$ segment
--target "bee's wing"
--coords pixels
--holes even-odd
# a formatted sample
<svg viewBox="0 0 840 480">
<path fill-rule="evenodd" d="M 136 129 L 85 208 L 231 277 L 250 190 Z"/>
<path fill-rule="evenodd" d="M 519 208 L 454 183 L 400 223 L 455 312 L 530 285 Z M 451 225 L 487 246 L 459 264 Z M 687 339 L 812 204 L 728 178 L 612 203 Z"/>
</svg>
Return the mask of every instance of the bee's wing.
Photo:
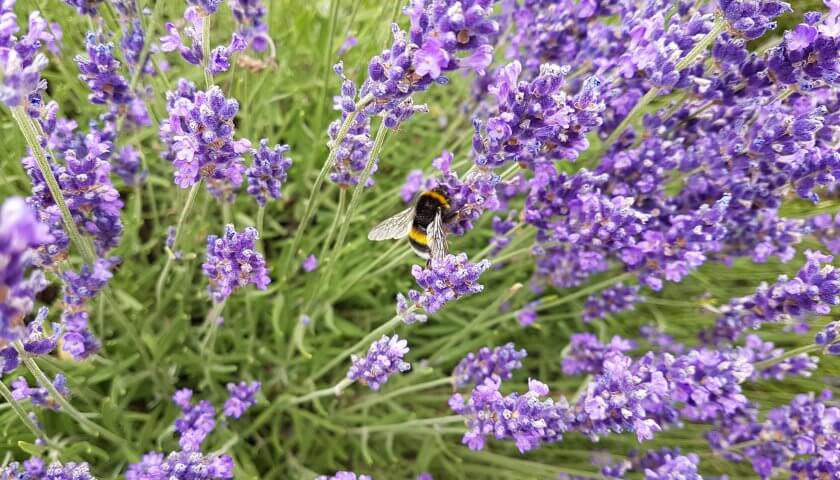
<svg viewBox="0 0 840 480">
<path fill-rule="evenodd" d="M 408 235 L 411 228 L 414 217 L 414 205 L 407 209 L 387 219 L 374 227 L 368 234 L 368 239 L 374 241 L 386 240 L 403 238 Z"/>
<path fill-rule="evenodd" d="M 430 258 L 439 260 L 444 258 L 448 252 L 448 245 L 441 213 L 439 210 L 433 222 L 429 225 L 427 234 L 428 244 L 430 251 Z"/>
</svg>

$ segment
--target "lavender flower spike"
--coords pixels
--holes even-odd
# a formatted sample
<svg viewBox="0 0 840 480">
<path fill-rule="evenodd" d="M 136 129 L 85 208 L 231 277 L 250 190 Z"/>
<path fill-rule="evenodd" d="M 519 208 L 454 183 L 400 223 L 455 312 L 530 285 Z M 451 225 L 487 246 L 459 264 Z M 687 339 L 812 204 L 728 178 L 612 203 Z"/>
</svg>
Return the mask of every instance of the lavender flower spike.
<svg viewBox="0 0 840 480">
<path fill-rule="evenodd" d="M 225 228 L 224 234 L 221 238 L 215 235 L 209 235 L 207 239 L 207 256 L 203 266 L 203 271 L 210 281 L 209 292 L 215 302 L 222 302 L 235 291 L 249 284 L 254 284 L 259 290 L 265 290 L 270 282 L 265 260 L 262 255 L 256 251 L 255 243 L 259 235 L 255 228 L 248 227 L 241 233 L 236 232 L 233 226 L 229 224 Z"/>
<path fill-rule="evenodd" d="M 79 463 L 69 462 L 62 464 L 58 462 L 54 462 L 46 466 L 43 460 L 38 457 L 33 457 L 21 464 L 17 462 L 13 462 L 6 466 L 0 469 L 0 478 L 4 479 L 37 480 L 95 480 L 95 478 L 90 472 L 90 466 L 84 462 Z"/>
<path fill-rule="evenodd" d="M 340 471 L 331 476 L 322 475 L 315 478 L 315 480 L 372 480 L 372 477 L 367 475 L 357 475 L 356 473 L 347 471 Z"/>
<path fill-rule="evenodd" d="M 286 154 L 289 150 L 289 145 L 276 145 L 272 148 L 269 148 L 267 139 L 261 139 L 259 149 L 251 149 L 253 164 L 245 173 L 247 177 L 248 185 L 247 190 L 249 194 L 255 198 L 260 206 L 264 206 L 270 199 L 279 199 L 281 195 L 281 188 L 287 177 L 287 173 L 293 162 Z"/>
<path fill-rule="evenodd" d="M 486 347 L 482 348 L 476 353 L 471 352 L 455 367 L 453 374 L 455 385 L 461 387 L 471 383 L 477 385 L 483 384 L 485 379 L 490 378 L 507 380 L 512 377 L 513 371 L 522 367 L 522 359 L 528 355 L 524 349 L 517 351 L 513 343 L 508 343 L 502 346 L 491 349 Z"/>
<path fill-rule="evenodd" d="M 260 389 L 260 382 L 240 382 L 239 384 L 229 383 L 226 388 L 230 394 L 230 398 L 225 403 L 223 409 L 225 417 L 239 418 L 252 406 L 256 403 L 256 396 Z"/>
<path fill-rule="evenodd" d="M 410 364 L 402 359 L 409 350 L 407 342 L 396 335 L 392 337 L 385 336 L 371 344 L 366 357 L 360 357 L 356 355 L 351 356 L 352 365 L 347 374 L 347 378 L 354 381 L 358 380 L 377 392 L 392 374 L 399 372 L 404 372 L 410 369 Z"/>
<path fill-rule="evenodd" d="M 462 253 L 455 255 L 450 254 L 442 259 L 431 259 L 428 269 L 414 265 L 410 271 L 423 291 L 409 290 L 408 298 L 419 305 L 428 313 L 434 313 L 441 309 L 448 302 L 470 295 L 481 292 L 484 287 L 478 283 L 480 275 L 490 267 L 491 263 L 486 259 L 476 264 L 469 262 L 466 253 Z"/>
</svg>

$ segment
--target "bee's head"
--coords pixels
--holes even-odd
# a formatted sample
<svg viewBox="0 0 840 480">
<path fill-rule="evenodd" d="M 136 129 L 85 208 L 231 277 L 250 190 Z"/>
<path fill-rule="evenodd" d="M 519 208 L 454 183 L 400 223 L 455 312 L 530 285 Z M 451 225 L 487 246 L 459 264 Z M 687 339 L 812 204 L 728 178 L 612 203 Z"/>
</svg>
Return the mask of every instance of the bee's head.
<svg viewBox="0 0 840 480">
<path fill-rule="evenodd" d="M 440 194 L 448 200 L 450 199 L 449 190 L 445 185 L 439 185 L 432 189 L 432 191 L 433 191 Z"/>
</svg>

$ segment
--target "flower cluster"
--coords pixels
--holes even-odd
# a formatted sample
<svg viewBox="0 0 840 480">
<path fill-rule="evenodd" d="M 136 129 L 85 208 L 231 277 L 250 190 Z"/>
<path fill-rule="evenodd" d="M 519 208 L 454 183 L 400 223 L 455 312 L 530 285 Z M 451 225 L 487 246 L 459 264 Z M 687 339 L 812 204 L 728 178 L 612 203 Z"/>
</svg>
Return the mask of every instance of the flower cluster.
<svg viewBox="0 0 840 480">
<path fill-rule="evenodd" d="M 89 31 L 86 38 L 87 57 L 80 55 L 75 58 L 80 71 L 80 79 L 86 82 L 92 93 L 88 97 L 93 104 L 101 104 L 124 105 L 130 102 L 132 98 L 128 83 L 119 72 L 120 63 L 113 56 L 113 44 L 100 42 L 98 35 Z"/>
<path fill-rule="evenodd" d="M 481 348 L 478 352 L 471 352 L 460 361 L 453 371 L 454 384 L 458 387 L 463 387 L 469 384 L 479 385 L 484 383 L 485 379 L 506 380 L 510 379 L 514 371 L 522 367 L 522 359 L 526 357 L 528 353 L 523 349 L 517 351 L 513 343 L 508 343 L 502 346 L 491 349 L 486 347 Z"/>
<path fill-rule="evenodd" d="M 319 476 L 314 480 L 372 480 L 372 477 L 365 475 L 358 475 L 353 472 L 344 471 L 340 471 L 330 476 L 323 475 Z"/>
<path fill-rule="evenodd" d="M 225 416 L 235 418 L 239 418 L 251 407 L 256 403 L 256 396 L 260 389 L 260 382 L 241 382 L 238 384 L 230 383 L 226 386 L 231 397 L 224 403 L 223 410 Z"/>
<path fill-rule="evenodd" d="M 729 304 L 721 308 L 722 313 L 711 330 L 703 333 L 702 339 L 710 344 L 737 340 L 743 332 L 760 327 L 763 323 L 793 322 L 795 327 L 802 323 L 808 315 L 827 315 L 833 306 L 840 305 L 840 272 L 831 263 L 833 257 L 810 251 L 806 253 L 807 263 L 792 279 L 782 274 L 773 285 L 762 283 L 753 295 L 732 299 Z"/>
<path fill-rule="evenodd" d="M 410 369 L 410 364 L 402 359 L 409 350 L 407 341 L 395 335 L 391 337 L 385 336 L 372 343 L 365 357 L 361 357 L 354 354 L 351 358 L 352 364 L 347 374 L 348 380 L 358 381 L 377 392 L 390 376 L 398 372 L 404 372 Z"/>
<path fill-rule="evenodd" d="M 0 289 L 3 293 L 0 297 L 0 339 L 7 341 L 16 340 L 21 335 L 22 317 L 34 309 L 34 297 L 43 281 L 41 274 L 33 272 L 28 279 L 25 274 L 35 259 L 35 249 L 52 240 L 48 227 L 38 221 L 35 211 L 17 196 L 5 200 L 0 208 L 0 262 L 4 265 L 0 275 Z"/>
<path fill-rule="evenodd" d="M 266 14 L 266 10 L 261 0 L 231 0 L 228 3 L 235 20 L 238 26 L 238 32 L 241 37 L 245 39 L 250 48 L 257 52 L 264 52 L 271 42 L 268 32 L 268 27 L 263 18 Z"/>
<path fill-rule="evenodd" d="M 180 451 L 171 453 L 165 457 L 162 453 L 152 452 L 145 454 L 139 463 L 131 464 L 126 472 L 126 480 L 228 480 L 234 478 L 233 472 L 234 468 L 232 457 L 225 455 L 206 455 L 199 452 Z"/>
<path fill-rule="evenodd" d="M 268 139 L 261 139 L 259 149 L 251 149 L 253 160 L 252 166 L 245 171 L 248 183 L 247 192 L 255 198 L 260 206 L 264 206 L 269 198 L 278 199 L 281 195 L 281 188 L 287 177 L 287 173 L 292 164 L 292 160 L 284 154 L 289 151 L 289 145 L 276 145 L 272 148 L 268 148 Z"/>
<path fill-rule="evenodd" d="M 64 463 L 54 462 L 47 465 L 40 457 L 33 457 L 21 463 L 13 462 L 0 469 L 0 478 L 7 479 L 36 480 L 95 480 L 95 478 L 90 472 L 90 467 L 87 463 L 81 462 L 80 463 L 70 462 Z"/>
<path fill-rule="evenodd" d="M 490 267 L 490 260 L 483 260 L 476 264 L 469 262 L 466 255 L 462 253 L 457 255 L 448 255 L 442 259 L 431 259 L 428 268 L 413 265 L 411 272 L 422 291 L 409 290 L 408 297 L 411 301 L 423 308 L 428 313 L 434 313 L 441 309 L 448 302 L 470 295 L 481 292 L 484 287 L 478 283 L 480 275 Z"/>
<path fill-rule="evenodd" d="M 44 387 L 30 387 L 28 383 L 24 377 L 19 377 L 12 382 L 12 394 L 14 399 L 18 401 L 29 400 L 35 405 L 54 410 L 58 410 L 59 406 L 55 399 L 50 398 L 48 390 Z M 60 394 L 65 398 L 69 396 L 70 392 L 66 384 L 66 379 L 63 374 L 57 374 L 53 381 L 53 385 Z"/>
<path fill-rule="evenodd" d="M 555 403 L 552 399 L 540 400 L 549 394 L 547 385 L 531 378 L 528 383 L 529 390 L 524 394 L 512 393 L 504 397 L 499 390 L 501 383 L 498 379 L 488 378 L 474 388 L 470 396 L 466 399 L 459 393 L 453 394 L 449 401 L 450 408 L 456 413 L 464 416 L 468 430 L 461 441 L 472 450 L 483 450 L 487 436 L 493 435 L 496 439 L 513 439 L 520 452 L 525 452 L 538 447 L 544 443 L 553 443 L 562 440 L 563 433 L 568 430 L 569 420 L 567 413 L 568 407 L 563 403 Z"/>
<path fill-rule="evenodd" d="M 612 338 L 609 344 L 602 344 L 595 335 L 588 333 L 579 333 L 571 336 L 570 343 L 567 351 L 563 354 L 562 367 L 564 375 L 574 375 L 598 373 L 602 371 L 605 359 L 611 354 L 628 352 L 636 348 L 635 343 L 617 336 Z"/>
<path fill-rule="evenodd" d="M 242 156 L 250 147 L 250 141 L 234 139 L 234 119 L 240 107 L 235 99 L 227 99 L 219 87 L 214 86 L 206 91 L 197 91 L 194 85 L 184 80 L 180 80 L 177 89 L 167 93 L 167 110 L 170 116 L 161 122 L 160 137 L 167 147 L 165 158 L 175 166 L 175 183 L 184 189 L 206 178 L 210 192 L 223 198 L 228 191 L 240 187 L 245 169 Z"/>
<path fill-rule="evenodd" d="M 0 30 L 0 71 L 2 78 L 0 85 L 0 101 L 9 107 L 21 106 L 32 115 L 42 103 L 41 95 L 47 86 L 46 81 L 41 78 L 41 72 L 48 63 L 46 56 L 38 50 L 42 44 L 53 45 L 56 40 L 46 22 L 37 11 L 33 11 L 28 19 L 28 32 L 18 38 L 15 34 L 20 31 L 14 10 L 15 0 L 5 0 L 0 7 L 0 16 L 3 20 Z"/>
<path fill-rule="evenodd" d="M 192 401 L 193 391 L 186 388 L 177 391 L 172 398 L 173 402 L 181 409 L 182 415 L 176 419 L 174 424 L 175 430 L 180 436 L 179 443 L 182 449 L 187 452 L 200 451 L 201 445 L 208 435 L 216 428 L 216 410 L 208 400 L 202 400 L 194 405 Z"/>
<path fill-rule="evenodd" d="M 119 258 L 115 257 L 108 259 L 99 259 L 92 265 L 83 265 L 79 273 L 68 271 L 63 273 L 64 289 L 64 303 L 62 317 L 61 349 L 76 359 L 84 359 L 97 352 L 101 346 L 99 341 L 90 330 L 89 321 L 89 303 L 106 285 L 112 276 L 111 270 L 119 263 Z"/>
<path fill-rule="evenodd" d="M 810 219 L 809 224 L 814 234 L 832 255 L 840 255 L 840 213 L 833 218 L 830 214 L 821 214 Z"/>
<path fill-rule="evenodd" d="M 619 283 L 614 286 L 606 289 L 596 295 L 589 296 L 584 303 L 584 308 L 582 314 L 582 320 L 586 323 L 625 311 L 634 309 L 635 304 L 642 302 L 643 298 L 638 295 L 640 287 L 632 285 L 627 286 L 622 283 Z"/>
<path fill-rule="evenodd" d="M 261 290 L 265 290 L 270 282 L 265 261 L 261 253 L 257 252 L 255 244 L 259 236 L 258 232 L 253 227 L 248 227 L 241 233 L 236 232 L 233 225 L 226 225 L 223 237 L 209 235 L 207 239 L 207 253 L 205 261 L 202 266 L 204 273 L 210 281 L 209 290 L 211 296 L 215 302 L 222 302 L 235 291 L 250 284 Z"/>
</svg>

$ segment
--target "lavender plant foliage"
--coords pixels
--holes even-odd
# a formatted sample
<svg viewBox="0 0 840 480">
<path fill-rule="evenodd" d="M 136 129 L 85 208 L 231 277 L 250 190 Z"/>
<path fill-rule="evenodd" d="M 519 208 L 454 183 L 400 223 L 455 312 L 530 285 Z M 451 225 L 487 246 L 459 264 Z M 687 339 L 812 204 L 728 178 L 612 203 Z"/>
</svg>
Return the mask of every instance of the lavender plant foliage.
<svg viewBox="0 0 840 480">
<path fill-rule="evenodd" d="M 513 343 L 508 343 L 502 346 L 493 348 L 484 347 L 476 352 L 470 352 L 460 361 L 453 371 L 452 375 L 456 387 L 463 387 L 469 384 L 479 385 L 484 383 L 484 380 L 489 378 L 501 381 L 510 379 L 514 371 L 522 367 L 522 360 L 527 356 L 527 352 L 523 349 L 517 351 Z"/>
<path fill-rule="evenodd" d="M 402 359 L 409 350 L 407 340 L 401 339 L 396 335 L 391 337 L 385 336 L 371 344 L 367 354 L 363 357 L 356 355 L 351 356 L 352 364 L 347 374 L 347 378 L 354 381 L 358 381 L 377 392 L 392 374 L 404 372 L 410 369 L 410 364 Z"/>
<path fill-rule="evenodd" d="M 270 282 L 265 260 L 261 253 L 256 251 L 256 241 L 259 235 L 255 228 L 249 227 L 239 234 L 232 225 L 227 225 L 223 236 L 209 235 L 207 239 L 207 252 L 205 261 L 202 266 L 204 274 L 209 280 L 209 291 L 212 298 L 215 302 L 222 302 L 235 291 L 250 284 L 261 290 L 265 290 Z"/>
</svg>

